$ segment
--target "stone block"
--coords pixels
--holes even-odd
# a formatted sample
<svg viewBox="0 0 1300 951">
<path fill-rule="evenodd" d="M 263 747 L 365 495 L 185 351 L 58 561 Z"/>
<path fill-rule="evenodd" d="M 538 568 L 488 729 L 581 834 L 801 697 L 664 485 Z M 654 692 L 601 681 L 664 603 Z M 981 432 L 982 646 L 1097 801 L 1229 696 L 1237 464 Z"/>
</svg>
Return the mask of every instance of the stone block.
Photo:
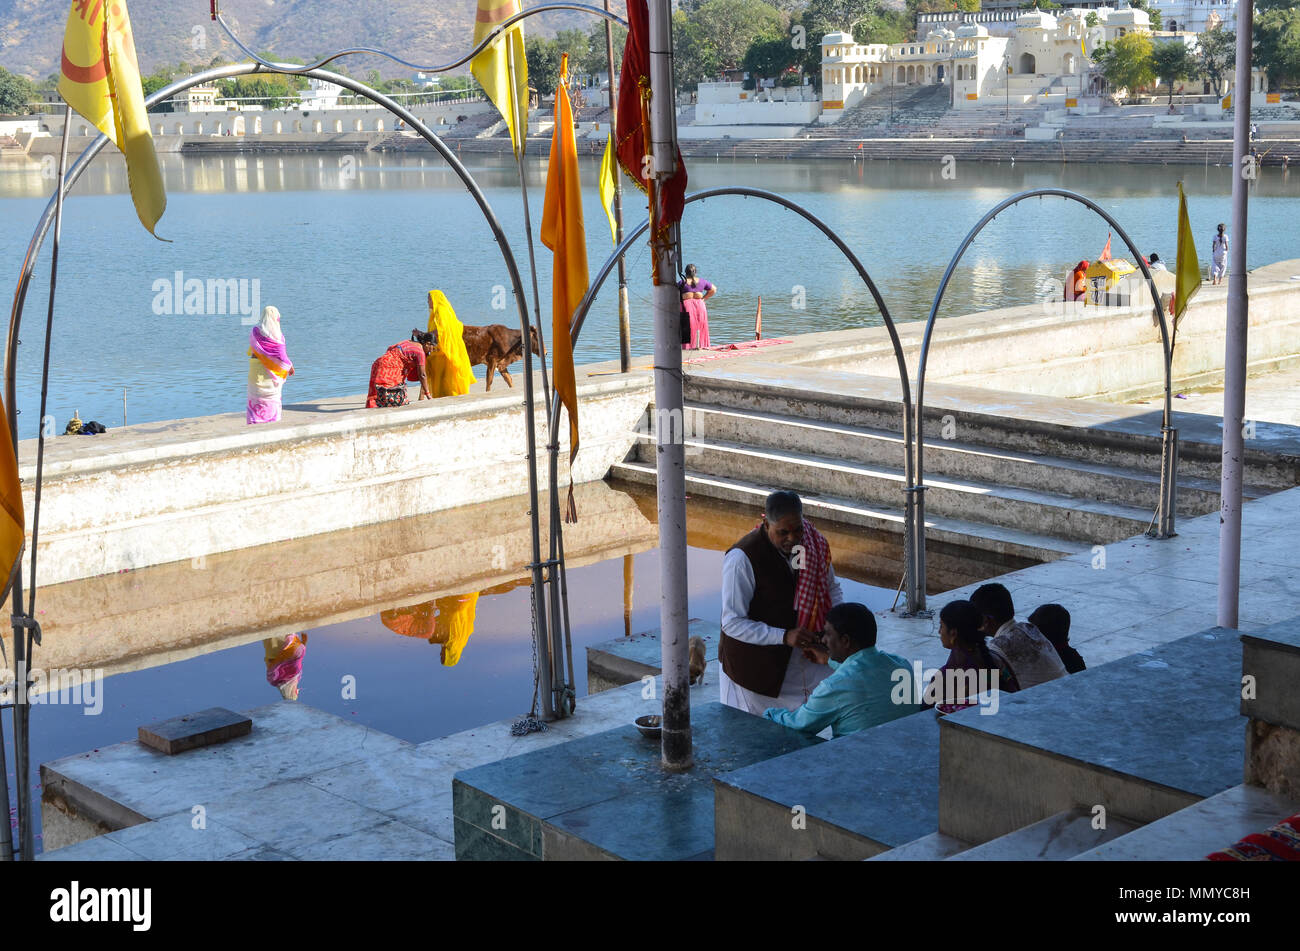
<svg viewBox="0 0 1300 951">
<path fill-rule="evenodd" d="M 138 737 L 140 742 L 167 755 L 173 755 L 200 747 L 218 744 L 251 733 L 252 719 L 219 706 L 194 713 L 183 715 L 138 727 Z"/>
</svg>

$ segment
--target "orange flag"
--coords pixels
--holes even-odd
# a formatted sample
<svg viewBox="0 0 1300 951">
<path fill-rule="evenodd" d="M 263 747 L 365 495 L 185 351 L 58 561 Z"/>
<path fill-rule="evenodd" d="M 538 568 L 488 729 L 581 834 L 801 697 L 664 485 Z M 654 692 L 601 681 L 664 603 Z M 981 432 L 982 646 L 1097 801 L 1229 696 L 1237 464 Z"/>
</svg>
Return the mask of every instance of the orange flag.
<svg viewBox="0 0 1300 951">
<path fill-rule="evenodd" d="M 589 282 L 587 253 L 573 116 L 567 89 L 567 53 L 561 60 L 560 80 L 555 95 L 554 129 L 548 168 L 543 217 L 540 229 L 541 242 L 553 252 L 552 331 L 554 389 L 567 409 L 570 431 L 570 484 L 565 521 L 571 522 L 577 519 L 572 486 L 572 464 L 579 447 L 578 415 L 575 373 L 570 323 L 588 288 Z"/>
<path fill-rule="evenodd" d="M 0 601 L 4 600 L 15 577 L 25 542 L 25 520 L 21 485 L 19 479 L 18 468 L 4 405 L 0 402 L 0 582 L 3 586 Z M 0 651 L 4 641 L 0 638 Z"/>
<path fill-rule="evenodd" d="M 1098 259 L 1100 261 L 1104 261 L 1111 260 L 1111 242 L 1112 236 L 1109 231 L 1107 241 Z"/>
</svg>

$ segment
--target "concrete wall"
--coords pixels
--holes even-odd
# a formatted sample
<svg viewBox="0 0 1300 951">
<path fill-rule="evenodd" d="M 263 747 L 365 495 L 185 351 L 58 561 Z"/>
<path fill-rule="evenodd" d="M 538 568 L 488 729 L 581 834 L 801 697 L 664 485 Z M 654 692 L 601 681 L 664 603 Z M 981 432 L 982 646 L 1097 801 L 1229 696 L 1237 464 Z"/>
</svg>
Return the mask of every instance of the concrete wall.
<svg viewBox="0 0 1300 951">
<path fill-rule="evenodd" d="M 326 402 L 314 412 L 292 412 L 283 423 L 247 427 L 241 414 L 126 427 L 105 436 L 60 438 L 46 448 L 39 557 L 40 583 L 46 585 L 388 521 L 516 495 L 526 490 L 524 420 L 518 390 L 422 402 L 396 410 L 363 410 L 361 398 Z M 648 373 L 581 385 L 581 448 L 572 473 L 577 483 L 602 479 L 613 463 L 625 457 L 652 392 Z M 24 505 L 32 511 L 36 440 L 20 442 L 20 473 L 25 482 Z M 561 424 L 560 485 L 567 485 L 567 425 Z M 538 448 L 545 446 L 546 421 L 538 409 Z M 545 455 L 539 458 L 539 485 L 546 486 Z"/>
<path fill-rule="evenodd" d="M 805 125 L 816 120 L 820 112 L 820 101 L 794 101 L 790 102 L 770 101 L 756 101 L 721 104 L 701 104 L 696 106 L 696 121 L 701 124 L 710 125 L 793 124 Z"/>
</svg>

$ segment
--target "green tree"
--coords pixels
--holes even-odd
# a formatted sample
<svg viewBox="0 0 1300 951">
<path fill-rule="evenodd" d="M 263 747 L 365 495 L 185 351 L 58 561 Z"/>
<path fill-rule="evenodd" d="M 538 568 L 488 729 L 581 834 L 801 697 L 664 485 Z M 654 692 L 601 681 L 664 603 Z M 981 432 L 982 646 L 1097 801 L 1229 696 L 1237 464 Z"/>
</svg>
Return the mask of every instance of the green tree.
<svg viewBox="0 0 1300 951">
<path fill-rule="evenodd" d="M 892 10 L 883 10 L 867 16 L 855 29 L 853 34 L 856 41 L 862 44 L 891 44 L 907 42 L 910 37 L 914 37 L 914 19 L 910 18 L 906 11 Z M 978 5 L 979 0 L 970 0 Z"/>
<path fill-rule="evenodd" d="M 1153 65 L 1156 75 L 1169 86 L 1169 102 L 1172 109 L 1175 86 L 1179 81 L 1190 79 L 1197 69 L 1196 61 L 1181 40 L 1155 43 L 1152 55 Z"/>
<path fill-rule="evenodd" d="M 839 31 L 852 33 L 855 27 L 870 15 L 879 11 L 880 7 L 878 0 L 809 0 L 807 11 L 829 28 L 825 32 Z M 946 8 L 951 9 L 951 0 Z"/>
<path fill-rule="evenodd" d="M 1148 14 L 1152 31 L 1163 30 L 1163 19 L 1161 11 L 1149 5 L 1149 0 L 1130 0 L 1129 7 L 1142 10 Z"/>
<path fill-rule="evenodd" d="M 777 10 L 762 0 L 707 0 L 692 17 L 713 45 L 718 62 L 724 69 L 740 67 L 747 50 L 756 41 L 780 38 L 790 42 L 786 32 L 786 20 Z"/>
<path fill-rule="evenodd" d="M 794 49 L 790 41 L 784 38 L 756 40 L 746 52 L 742 62 L 744 69 L 756 78 L 775 78 L 781 76 L 789 67 L 798 65 L 800 51 Z"/>
<path fill-rule="evenodd" d="M 559 72 L 559 47 L 554 41 L 528 35 L 525 40 L 525 55 L 527 63 L 529 84 L 543 97 L 553 94 L 557 85 Z"/>
<path fill-rule="evenodd" d="M 1270 9 L 1261 13 L 1254 23 L 1254 57 L 1259 67 L 1266 70 L 1271 90 L 1280 90 L 1283 86 L 1300 78 L 1300 9 Z"/>
<path fill-rule="evenodd" d="M 583 71 L 600 76 L 606 76 L 608 71 L 608 62 L 605 29 L 605 22 L 602 18 L 592 26 L 588 35 L 588 52 L 582 63 Z M 627 29 L 619 24 L 613 24 L 613 47 L 615 76 L 620 74 L 623 50 L 626 42 Z"/>
<path fill-rule="evenodd" d="M 683 10 L 678 10 L 673 17 L 674 64 L 676 87 L 680 90 L 695 89 L 700 82 L 711 80 L 717 76 L 721 68 L 716 48 L 704 28 L 696 22 Z"/>
<path fill-rule="evenodd" d="M 1234 31 L 1220 27 L 1198 34 L 1196 58 L 1198 65 L 1197 74 L 1209 81 L 1216 95 L 1222 95 L 1226 89 L 1226 81 L 1235 68 L 1235 58 L 1236 36 Z"/>
<path fill-rule="evenodd" d="M 1157 76 L 1153 61 L 1153 47 L 1149 33 L 1137 32 L 1119 37 L 1111 43 L 1104 44 L 1095 51 L 1092 58 L 1099 67 L 1108 84 L 1115 89 L 1125 89 L 1131 94 L 1153 82 Z"/>
<path fill-rule="evenodd" d="M 1098 16 L 1095 11 L 1088 11 L 1085 17 L 1085 26 L 1088 28 L 1096 27 L 1100 21 Z"/>
<path fill-rule="evenodd" d="M 34 102 L 37 97 L 36 84 L 22 75 L 10 73 L 0 66 L 0 114 L 28 114 L 32 108 L 29 104 Z"/>
</svg>

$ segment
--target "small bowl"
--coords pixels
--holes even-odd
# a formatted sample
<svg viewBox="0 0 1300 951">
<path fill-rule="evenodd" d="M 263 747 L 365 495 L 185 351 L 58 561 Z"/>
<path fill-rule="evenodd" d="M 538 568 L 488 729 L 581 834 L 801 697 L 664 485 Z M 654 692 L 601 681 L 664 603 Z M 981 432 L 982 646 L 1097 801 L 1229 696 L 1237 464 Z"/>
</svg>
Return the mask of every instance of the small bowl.
<svg viewBox="0 0 1300 951">
<path fill-rule="evenodd" d="M 661 725 L 662 719 L 661 715 L 645 715 L 637 718 L 634 722 L 636 727 L 645 738 L 658 740 L 661 736 Z"/>
</svg>

